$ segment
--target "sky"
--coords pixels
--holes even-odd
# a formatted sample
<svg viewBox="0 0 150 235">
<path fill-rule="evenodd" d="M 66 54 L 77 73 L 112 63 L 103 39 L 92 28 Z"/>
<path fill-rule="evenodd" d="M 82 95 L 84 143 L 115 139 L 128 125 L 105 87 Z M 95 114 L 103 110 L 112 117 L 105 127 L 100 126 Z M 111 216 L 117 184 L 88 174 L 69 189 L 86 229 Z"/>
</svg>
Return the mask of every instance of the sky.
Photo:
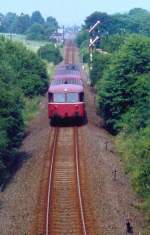
<svg viewBox="0 0 150 235">
<path fill-rule="evenodd" d="M 117 12 L 123 13 L 127 12 L 131 9 L 137 7 L 143 8 L 149 10 L 150 12 L 150 0 L 73 0 L 75 1 L 67 0 L 0 0 L 0 12 L 4 14 L 11 11 L 20 14 L 21 12 L 26 13 L 31 15 L 33 11 L 38 10 L 41 12 L 44 17 L 52 16 L 56 18 L 59 23 L 63 25 L 63 24 L 68 25 L 79 24 L 77 25 L 83 24 L 86 17 L 95 11 L 107 12 L 108 14 L 119 13 Z"/>
</svg>

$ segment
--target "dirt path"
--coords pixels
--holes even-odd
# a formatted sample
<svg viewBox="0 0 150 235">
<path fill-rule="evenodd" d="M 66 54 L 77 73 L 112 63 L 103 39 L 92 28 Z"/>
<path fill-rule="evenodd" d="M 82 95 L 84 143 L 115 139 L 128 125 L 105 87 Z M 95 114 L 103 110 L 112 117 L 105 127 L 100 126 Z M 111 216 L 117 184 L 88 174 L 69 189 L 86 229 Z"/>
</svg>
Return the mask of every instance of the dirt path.
<svg viewBox="0 0 150 235">
<path fill-rule="evenodd" d="M 88 116 L 88 125 L 81 127 L 80 131 L 81 163 L 85 180 L 89 186 L 86 193 L 89 201 L 89 213 L 93 213 L 95 227 L 97 232 L 92 235 L 125 235 L 125 221 L 128 216 L 132 218 L 135 235 L 138 235 L 141 228 L 141 216 L 135 208 L 138 201 L 134 194 L 127 177 L 124 174 L 122 163 L 116 153 L 113 143 L 113 137 L 106 132 L 101 126 L 102 122 L 96 114 L 96 111 L 94 105 L 94 95 L 88 86 L 85 87 L 86 105 Z M 40 111 L 37 117 L 31 123 L 28 129 L 28 134 L 23 143 L 20 151 L 24 157 L 23 165 L 18 171 L 3 193 L 0 193 L 0 235 L 35 235 L 37 234 L 32 234 L 31 229 L 35 219 L 35 211 L 36 211 L 41 178 L 45 154 L 48 148 L 48 138 L 50 129 L 49 128 L 47 114 L 47 100 L 45 97 L 40 106 Z M 116 169 L 116 180 L 114 173 Z"/>
</svg>

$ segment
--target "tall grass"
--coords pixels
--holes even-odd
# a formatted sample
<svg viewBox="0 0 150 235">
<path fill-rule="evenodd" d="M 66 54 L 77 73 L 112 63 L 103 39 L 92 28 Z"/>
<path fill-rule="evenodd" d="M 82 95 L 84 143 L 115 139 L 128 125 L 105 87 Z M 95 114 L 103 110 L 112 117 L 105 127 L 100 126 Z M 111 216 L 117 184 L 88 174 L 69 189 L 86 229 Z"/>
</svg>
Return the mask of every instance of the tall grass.
<svg viewBox="0 0 150 235">
<path fill-rule="evenodd" d="M 42 96 L 38 96 L 36 97 L 35 97 L 31 99 L 25 97 L 24 99 L 25 107 L 23 111 L 23 117 L 26 127 L 30 121 L 34 118 L 35 118 L 39 111 L 39 105 L 42 100 Z"/>
</svg>

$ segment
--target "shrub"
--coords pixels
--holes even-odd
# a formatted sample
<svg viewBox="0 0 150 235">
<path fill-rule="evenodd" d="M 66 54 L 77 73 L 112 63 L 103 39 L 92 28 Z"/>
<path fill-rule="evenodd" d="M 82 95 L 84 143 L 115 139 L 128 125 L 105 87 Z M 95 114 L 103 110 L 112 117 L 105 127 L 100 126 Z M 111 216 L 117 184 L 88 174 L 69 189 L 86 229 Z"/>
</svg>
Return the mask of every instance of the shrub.
<svg viewBox="0 0 150 235">
<path fill-rule="evenodd" d="M 54 62 L 52 63 L 57 64 L 62 61 L 62 58 L 59 48 L 54 46 L 53 44 L 47 44 L 39 48 L 38 53 L 38 54 L 42 59 L 46 59 L 49 62 Z"/>
</svg>

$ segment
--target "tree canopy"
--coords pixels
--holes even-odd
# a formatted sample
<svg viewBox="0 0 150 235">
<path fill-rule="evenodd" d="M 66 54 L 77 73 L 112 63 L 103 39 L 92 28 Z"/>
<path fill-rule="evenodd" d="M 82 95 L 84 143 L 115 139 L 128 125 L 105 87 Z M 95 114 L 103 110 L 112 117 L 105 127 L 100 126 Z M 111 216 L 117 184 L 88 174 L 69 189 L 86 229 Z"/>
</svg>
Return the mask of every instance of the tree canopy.
<svg viewBox="0 0 150 235">
<path fill-rule="evenodd" d="M 12 33 L 23 34 L 27 35 L 28 40 L 29 39 L 42 40 L 46 40 L 48 41 L 50 35 L 58 29 L 58 24 L 55 18 L 50 16 L 45 20 L 41 13 L 38 11 L 34 11 L 30 17 L 28 14 L 21 13 L 20 15 L 10 12 L 5 15 L 1 14 L 0 15 L 0 32 L 7 33 Z"/>
<path fill-rule="evenodd" d="M 54 46 L 53 44 L 47 44 L 39 48 L 38 53 L 38 54 L 42 59 L 46 59 L 49 62 L 54 62 L 52 63 L 57 64 L 61 62 L 63 58 L 62 58 L 59 48 Z"/>
</svg>

